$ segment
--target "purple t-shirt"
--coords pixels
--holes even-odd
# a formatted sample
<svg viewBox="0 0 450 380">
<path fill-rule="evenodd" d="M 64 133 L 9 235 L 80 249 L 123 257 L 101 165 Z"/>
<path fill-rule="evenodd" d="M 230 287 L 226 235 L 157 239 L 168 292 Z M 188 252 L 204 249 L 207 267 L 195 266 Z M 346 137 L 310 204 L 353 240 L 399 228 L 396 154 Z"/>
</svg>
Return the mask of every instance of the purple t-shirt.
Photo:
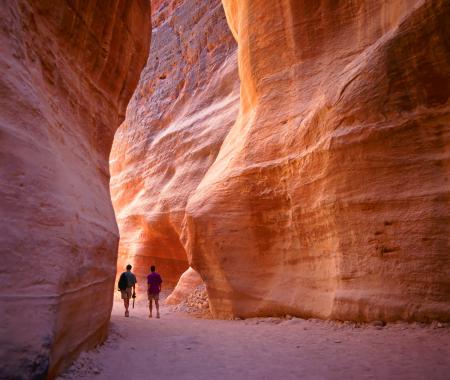
<svg viewBox="0 0 450 380">
<path fill-rule="evenodd" d="M 149 287 L 149 292 L 153 294 L 159 294 L 160 292 L 160 285 L 162 282 L 161 276 L 157 273 L 155 272 L 153 272 L 147 276 L 147 282 L 150 286 Z"/>
</svg>

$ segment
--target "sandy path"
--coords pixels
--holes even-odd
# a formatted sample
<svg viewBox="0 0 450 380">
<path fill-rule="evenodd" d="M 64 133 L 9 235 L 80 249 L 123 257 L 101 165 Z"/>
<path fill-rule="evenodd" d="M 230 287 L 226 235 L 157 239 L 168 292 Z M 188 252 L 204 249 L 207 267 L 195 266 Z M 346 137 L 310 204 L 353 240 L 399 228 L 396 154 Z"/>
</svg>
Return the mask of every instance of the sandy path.
<svg viewBox="0 0 450 380">
<path fill-rule="evenodd" d="M 308 320 L 255 319 L 240 321 L 204 320 L 162 309 L 162 319 L 149 319 L 145 304 L 138 302 L 129 319 L 123 317 L 123 305 L 115 303 L 112 315 L 110 338 L 103 346 L 82 356 L 61 379 L 89 379 L 102 380 L 127 379 L 131 380 L 154 379 L 341 379 L 450 379 L 450 327 L 435 328 L 418 325 L 390 324 L 383 328 L 368 326 L 357 328 L 345 324 Z"/>
</svg>

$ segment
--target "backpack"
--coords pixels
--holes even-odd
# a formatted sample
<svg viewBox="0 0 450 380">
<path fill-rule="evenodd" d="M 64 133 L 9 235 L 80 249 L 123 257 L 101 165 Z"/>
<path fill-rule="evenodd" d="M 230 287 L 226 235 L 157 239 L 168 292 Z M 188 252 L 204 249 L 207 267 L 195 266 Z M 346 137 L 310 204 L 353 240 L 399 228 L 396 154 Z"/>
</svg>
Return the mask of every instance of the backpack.
<svg viewBox="0 0 450 380">
<path fill-rule="evenodd" d="M 126 290 L 128 285 L 128 280 L 125 272 L 123 272 L 120 277 L 118 282 L 118 286 L 119 290 Z"/>
</svg>

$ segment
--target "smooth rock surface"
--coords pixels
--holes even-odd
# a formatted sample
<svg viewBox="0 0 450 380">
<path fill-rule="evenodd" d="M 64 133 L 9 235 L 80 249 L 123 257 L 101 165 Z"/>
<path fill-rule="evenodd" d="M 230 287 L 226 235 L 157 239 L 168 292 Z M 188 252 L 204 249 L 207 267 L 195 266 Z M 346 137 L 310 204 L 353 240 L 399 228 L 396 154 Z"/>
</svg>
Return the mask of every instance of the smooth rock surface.
<svg viewBox="0 0 450 380">
<path fill-rule="evenodd" d="M 225 139 L 213 164 L 188 200 L 182 239 L 192 267 L 199 272 L 207 285 L 212 312 L 217 317 L 291 314 L 348 320 L 450 320 L 450 227 L 450 144 L 450 48 L 450 2 L 437 0 L 359 1 L 346 2 L 316 1 L 223 0 L 230 28 L 238 42 L 241 88 L 240 111 L 237 121 Z"/>
<path fill-rule="evenodd" d="M 0 305 L 2 322 L 0 326 L 0 379 L 32 379 L 51 378 L 80 352 L 103 341 L 106 336 L 113 298 L 112 292 L 117 254 L 118 232 L 110 199 L 108 158 L 115 130 L 123 120 L 127 103 L 138 81 L 140 72 L 147 59 L 150 34 L 150 6 L 148 1 L 140 0 L 129 2 L 119 0 L 74 2 L 67 1 L 7 0 L 0 7 L 0 179 L 0 248 L 2 260 Z"/>
<path fill-rule="evenodd" d="M 240 108 L 236 114 L 237 80 L 233 53 L 235 48 L 225 28 L 219 3 L 158 1 L 154 10 L 155 29 L 151 57 L 115 142 L 112 157 L 112 194 L 121 234 L 119 267 L 132 262 L 140 278 L 154 262 L 165 279 L 174 284 L 189 264 L 200 273 L 207 286 L 212 314 L 222 318 L 284 315 L 364 321 L 412 320 L 425 321 L 450 319 L 449 193 L 450 75 L 449 29 L 450 3 L 440 0 L 355 1 L 351 2 L 314 1 L 224 0 L 225 13 L 239 50 Z"/>
<path fill-rule="evenodd" d="M 223 140 L 236 119 L 239 102 L 239 82 L 237 69 L 236 44 L 228 27 L 220 0 L 208 1 L 187 0 L 183 2 L 175 1 L 157 1 L 152 4 L 152 22 L 154 26 L 150 56 L 135 93 L 128 107 L 126 118 L 116 135 L 111 155 L 111 192 L 120 232 L 118 273 L 130 262 L 138 278 L 138 285 L 145 286 L 145 276 L 149 271 L 150 265 L 154 264 L 164 280 L 164 287 L 175 286 L 182 273 L 188 268 L 187 254 L 180 238 L 186 203 L 215 159 Z"/>
</svg>

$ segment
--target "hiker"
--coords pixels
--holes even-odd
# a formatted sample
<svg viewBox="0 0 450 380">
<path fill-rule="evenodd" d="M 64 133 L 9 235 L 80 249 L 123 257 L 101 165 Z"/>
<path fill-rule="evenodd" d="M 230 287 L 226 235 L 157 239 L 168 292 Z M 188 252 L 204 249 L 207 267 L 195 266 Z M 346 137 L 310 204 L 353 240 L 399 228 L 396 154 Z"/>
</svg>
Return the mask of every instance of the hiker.
<svg viewBox="0 0 450 380">
<path fill-rule="evenodd" d="M 149 318 L 152 318 L 152 301 L 154 299 L 157 313 L 157 318 L 160 318 L 159 307 L 159 294 L 161 290 L 161 286 L 162 282 L 161 276 L 155 271 L 156 269 L 153 264 L 150 269 L 151 273 L 147 277 L 148 289 L 149 311 L 150 311 Z"/>
<path fill-rule="evenodd" d="M 119 281 L 119 289 L 121 292 L 121 297 L 124 301 L 125 311 L 125 317 L 129 317 L 129 301 L 131 297 L 136 298 L 135 289 L 135 285 L 137 282 L 136 276 L 131 272 L 132 267 L 129 263 L 126 267 L 126 271 L 121 274 Z"/>
</svg>

